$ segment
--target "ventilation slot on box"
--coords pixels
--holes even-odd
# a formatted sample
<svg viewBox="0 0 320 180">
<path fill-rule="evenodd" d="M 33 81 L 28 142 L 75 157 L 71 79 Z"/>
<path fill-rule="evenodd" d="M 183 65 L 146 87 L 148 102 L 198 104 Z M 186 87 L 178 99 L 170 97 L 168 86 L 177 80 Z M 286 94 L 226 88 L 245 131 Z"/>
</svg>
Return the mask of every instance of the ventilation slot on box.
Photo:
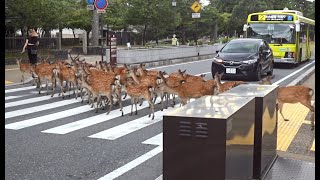
<svg viewBox="0 0 320 180">
<path fill-rule="evenodd" d="M 207 123 L 195 123 L 195 137 L 198 138 L 208 138 L 208 128 Z"/>
<path fill-rule="evenodd" d="M 179 135 L 182 136 L 187 137 L 191 137 L 191 132 L 192 134 L 191 127 L 191 122 L 184 121 L 180 121 L 179 124 Z"/>
</svg>

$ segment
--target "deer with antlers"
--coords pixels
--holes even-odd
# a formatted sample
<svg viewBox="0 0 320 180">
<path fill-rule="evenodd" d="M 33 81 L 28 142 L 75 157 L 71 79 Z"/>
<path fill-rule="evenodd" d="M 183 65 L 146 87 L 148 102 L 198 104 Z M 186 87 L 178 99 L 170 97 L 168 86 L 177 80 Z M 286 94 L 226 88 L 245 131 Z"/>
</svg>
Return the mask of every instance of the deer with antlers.
<svg viewBox="0 0 320 180">
<path fill-rule="evenodd" d="M 294 85 L 296 86 L 279 87 L 278 93 L 277 96 L 278 106 L 280 114 L 285 121 L 290 121 L 287 119 L 285 119 L 282 113 L 283 105 L 286 103 L 294 104 L 296 103 L 300 103 L 306 107 L 311 111 L 311 130 L 313 130 L 315 125 L 314 126 L 315 121 L 314 116 L 314 107 L 312 104 L 312 97 L 314 93 L 313 89 L 308 87 L 299 85 Z M 267 77 L 261 80 L 260 84 L 265 85 L 270 85 L 272 84 L 271 80 L 273 76 L 267 76 Z"/>
</svg>

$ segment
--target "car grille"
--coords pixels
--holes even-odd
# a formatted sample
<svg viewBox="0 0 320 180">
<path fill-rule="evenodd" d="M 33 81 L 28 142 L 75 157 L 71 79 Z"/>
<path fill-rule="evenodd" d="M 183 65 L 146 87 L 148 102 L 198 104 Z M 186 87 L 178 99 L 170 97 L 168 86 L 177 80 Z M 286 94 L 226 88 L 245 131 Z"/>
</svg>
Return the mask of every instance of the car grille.
<svg viewBox="0 0 320 180">
<path fill-rule="evenodd" d="M 223 64 L 225 66 L 237 66 L 241 65 L 241 62 L 233 61 L 224 61 Z"/>
</svg>

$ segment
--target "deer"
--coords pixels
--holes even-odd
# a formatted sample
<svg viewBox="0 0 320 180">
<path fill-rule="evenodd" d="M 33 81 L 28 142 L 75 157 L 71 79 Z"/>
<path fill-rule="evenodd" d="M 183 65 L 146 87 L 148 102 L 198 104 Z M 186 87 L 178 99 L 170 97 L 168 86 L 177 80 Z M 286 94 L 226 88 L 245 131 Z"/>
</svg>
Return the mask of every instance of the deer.
<svg viewBox="0 0 320 180">
<path fill-rule="evenodd" d="M 39 95 L 41 92 L 42 87 L 41 84 L 42 80 L 46 80 L 47 94 L 48 96 L 48 81 L 51 81 L 53 85 L 54 74 L 53 76 L 53 69 L 56 67 L 47 63 L 42 63 L 40 64 L 31 66 L 31 70 L 38 76 L 37 87 L 38 88 L 39 86 Z"/>
<path fill-rule="evenodd" d="M 137 70 L 137 74 L 140 76 L 149 75 L 158 76 L 159 71 L 146 70 L 145 68 L 145 64 L 141 63 Z"/>
<path fill-rule="evenodd" d="M 279 87 L 277 95 L 277 102 L 279 111 L 281 116 L 284 120 L 285 121 L 289 121 L 288 119 L 284 118 L 284 116 L 282 112 L 283 106 L 286 102 L 287 103 L 291 104 L 300 103 L 306 107 L 310 110 L 312 114 L 311 117 L 311 130 L 314 130 L 315 124 L 314 126 L 315 121 L 314 116 L 314 106 L 312 106 L 312 97 L 314 93 L 314 89 L 305 86 L 299 85 L 295 85 L 293 86 Z M 267 76 L 267 77 L 261 80 L 260 84 L 263 85 L 272 85 L 271 79 L 272 77 L 271 76 Z"/>
<path fill-rule="evenodd" d="M 77 78 L 76 71 L 69 66 L 64 65 L 62 62 L 58 62 L 56 65 L 56 69 L 52 72 L 54 72 L 54 76 L 57 77 L 60 83 L 60 86 L 61 90 L 59 94 L 60 97 L 60 93 L 62 93 L 62 97 L 64 100 L 64 93 L 63 86 L 63 82 L 66 81 L 66 86 L 68 87 L 69 95 L 70 98 L 70 91 L 71 85 L 69 86 L 67 86 L 68 82 L 72 83 L 75 88 L 74 92 L 76 100 L 78 96 L 78 82 Z M 53 97 L 54 93 L 55 88 L 54 86 L 52 95 Z M 53 84 L 55 84 L 54 82 Z"/>
<path fill-rule="evenodd" d="M 111 78 L 109 82 L 101 82 L 100 79 L 88 79 L 88 77 L 91 76 L 93 76 L 89 74 L 89 76 L 86 74 L 87 75 L 83 75 L 83 85 L 91 91 L 93 99 L 97 98 L 96 113 L 98 112 L 98 106 L 100 102 L 102 96 L 106 96 L 108 98 L 110 106 L 109 107 L 109 111 L 108 109 L 107 115 L 109 114 L 112 108 L 113 100 L 113 95 L 112 97 L 113 89 L 114 85 L 115 87 L 115 80 L 117 80 L 117 77 L 112 80 Z M 123 111 L 122 114 L 123 116 Z M 121 110 L 122 112 L 122 109 Z"/>
<path fill-rule="evenodd" d="M 22 81 L 24 85 L 24 73 L 27 72 L 33 73 L 29 70 L 31 70 L 30 63 L 22 63 L 22 58 L 18 60 L 16 57 L 16 62 L 20 70 L 20 71 L 22 74 L 21 83 Z"/>
<path fill-rule="evenodd" d="M 160 79 L 158 76 L 152 75 L 147 75 L 138 77 L 136 74 L 137 67 L 136 69 L 136 67 L 132 67 L 131 71 L 129 71 L 129 73 L 130 75 L 137 84 L 142 84 L 153 87 L 154 88 L 157 84 L 157 80 Z M 153 91 L 152 98 L 154 97 L 154 103 L 157 97 L 157 94 Z M 143 101 L 141 101 L 140 106 L 142 105 Z"/>
<path fill-rule="evenodd" d="M 218 74 L 218 72 L 217 72 L 214 77 L 215 80 L 217 84 L 217 90 L 218 90 L 217 94 L 219 94 L 229 90 L 239 85 L 243 84 L 247 84 L 246 82 L 242 81 L 234 81 L 224 82 L 222 85 L 221 80 L 221 78 L 223 74 L 224 73 Z"/>
<path fill-rule="evenodd" d="M 204 86 L 203 82 L 196 82 L 198 81 L 192 82 L 185 82 L 185 80 L 182 80 L 180 85 L 176 87 L 170 87 L 166 84 L 166 80 L 163 76 L 161 72 L 159 73 L 160 77 L 163 81 L 163 83 L 162 83 L 156 87 L 156 90 L 164 91 L 169 92 L 169 93 L 178 95 L 181 99 L 182 102 L 181 103 L 182 106 L 188 103 L 188 100 L 189 102 L 191 98 L 199 98 L 203 96 L 201 93 L 201 92 L 204 87 Z"/>
<path fill-rule="evenodd" d="M 136 84 L 133 82 L 130 83 L 128 79 L 129 78 L 125 78 L 125 91 L 131 98 L 131 111 L 130 115 L 132 116 L 133 110 L 133 103 L 135 106 L 135 110 L 136 108 L 135 115 L 137 115 L 137 104 L 139 99 L 142 98 L 146 99 L 148 101 L 150 110 L 149 117 L 150 117 L 152 113 L 152 119 L 153 121 L 155 116 L 154 113 L 154 104 L 152 100 L 153 87 L 152 86 L 148 86 L 144 84 Z"/>
</svg>

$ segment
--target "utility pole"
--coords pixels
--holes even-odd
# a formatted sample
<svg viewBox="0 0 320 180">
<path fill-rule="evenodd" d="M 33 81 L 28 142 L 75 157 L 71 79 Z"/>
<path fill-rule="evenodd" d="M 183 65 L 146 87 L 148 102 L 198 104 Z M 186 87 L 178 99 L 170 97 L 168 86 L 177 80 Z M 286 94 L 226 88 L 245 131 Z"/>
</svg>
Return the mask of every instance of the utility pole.
<svg viewBox="0 0 320 180">
<path fill-rule="evenodd" d="M 99 44 L 98 37 L 99 39 L 99 14 L 98 14 L 96 9 L 94 10 L 93 11 L 92 27 L 92 46 L 98 46 Z"/>
<path fill-rule="evenodd" d="M 176 0 L 172 0 L 172 6 L 174 10 L 174 17 L 173 21 L 174 27 L 173 34 L 175 34 L 176 26 L 176 22 L 175 24 L 176 18 L 176 7 L 175 9 L 176 5 Z"/>
</svg>

